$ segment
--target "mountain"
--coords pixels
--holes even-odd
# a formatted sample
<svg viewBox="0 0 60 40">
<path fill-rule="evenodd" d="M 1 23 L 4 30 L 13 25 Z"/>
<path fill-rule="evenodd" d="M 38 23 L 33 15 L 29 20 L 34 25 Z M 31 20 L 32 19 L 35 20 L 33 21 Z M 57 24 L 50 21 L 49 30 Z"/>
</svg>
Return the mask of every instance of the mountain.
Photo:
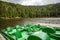
<svg viewBox="0 0 60 40">
<path fill-rule="evenodd" d="M 0 1 L 0 17 L 7 17 L 11 18 L 12 16 L 12 18 L 17 17 L 28 18 L 26 17 L 31 18 L 46 17 L 60 17 L 60 3 L 54 4 L 45 5 L 41 6 L 26 6 L 18 4 L 11 3 L 7 2 Z"/>
</svg>

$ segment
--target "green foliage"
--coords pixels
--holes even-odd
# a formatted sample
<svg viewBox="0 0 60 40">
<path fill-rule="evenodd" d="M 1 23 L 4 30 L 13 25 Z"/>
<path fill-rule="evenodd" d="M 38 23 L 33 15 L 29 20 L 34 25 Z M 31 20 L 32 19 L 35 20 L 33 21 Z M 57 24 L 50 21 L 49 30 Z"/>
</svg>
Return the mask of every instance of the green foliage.
<svg viewBox="0 0 60 40">
<path fill-rule="evenodd" d="M 5 2 L 0 1 L 0 17 L 11 17 L 9 18 L 20 17 L 27 18 L 28 17 L 32 18 L 39 17 L 60 17 L 60 3 L 47 5 L 41 6 L 25 6 L 17 4 L 16 4 Z"/>
</svg>

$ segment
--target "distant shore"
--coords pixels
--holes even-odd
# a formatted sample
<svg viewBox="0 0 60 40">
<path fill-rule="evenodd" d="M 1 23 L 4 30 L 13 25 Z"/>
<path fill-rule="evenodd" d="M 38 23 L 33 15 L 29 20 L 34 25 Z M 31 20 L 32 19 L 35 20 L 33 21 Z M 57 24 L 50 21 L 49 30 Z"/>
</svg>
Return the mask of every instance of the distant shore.
<svg viewBox="0 0 60 40">
<path fill-rule="evenodd" d="M 2 19 L 20 19 L 22 17 L 9 17 L 11 18 L 7 17 L 0 17 Z"/>
<path fill-rule="evenodd" d="M 19 19 L 23 17 L 21 17 L 0 17 L 0 19 Z M 39 17 L 42 18 L 60 18 L 60 17 Z M 29 18 L 28 16 L 27 18 Z M 36 18 L 37 18 L 37 17 L 36 16 Z"/>
</svg>

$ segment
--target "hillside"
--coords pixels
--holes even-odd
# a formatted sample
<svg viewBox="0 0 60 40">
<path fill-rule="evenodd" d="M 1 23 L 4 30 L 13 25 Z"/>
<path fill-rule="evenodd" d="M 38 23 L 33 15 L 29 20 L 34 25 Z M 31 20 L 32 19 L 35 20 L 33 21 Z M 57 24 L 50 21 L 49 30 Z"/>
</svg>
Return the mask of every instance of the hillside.
<svg viewBox="0 0 60 40">
<path fill-rule="evenodd" d="M 51 4 L 42 6 L 25 6 L 17 4 L 11 3 L 0 1 L 0 17 L 7 17 L 12 18 L 17 17 L 28 18 L 26 17 L 31 18 L 46 17 L 60 17 L 60 3 L 55 4 Z"/>
</svg>

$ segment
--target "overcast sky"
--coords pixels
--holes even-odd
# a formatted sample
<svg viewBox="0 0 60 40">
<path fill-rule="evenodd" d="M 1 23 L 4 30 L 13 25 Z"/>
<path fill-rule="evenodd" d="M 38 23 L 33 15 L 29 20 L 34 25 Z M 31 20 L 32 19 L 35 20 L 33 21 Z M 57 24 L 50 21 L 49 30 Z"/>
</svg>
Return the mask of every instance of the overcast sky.
<svg viewBox="0 0 60 40">
<path fill-rule="evenodd" d="M 13 2 L 11 3 L 16 3 L 24 5 L 43 5 L 56 3 L 60 3 L 60 0 L 3 0 L 1 1 Z"/>
</svg>

